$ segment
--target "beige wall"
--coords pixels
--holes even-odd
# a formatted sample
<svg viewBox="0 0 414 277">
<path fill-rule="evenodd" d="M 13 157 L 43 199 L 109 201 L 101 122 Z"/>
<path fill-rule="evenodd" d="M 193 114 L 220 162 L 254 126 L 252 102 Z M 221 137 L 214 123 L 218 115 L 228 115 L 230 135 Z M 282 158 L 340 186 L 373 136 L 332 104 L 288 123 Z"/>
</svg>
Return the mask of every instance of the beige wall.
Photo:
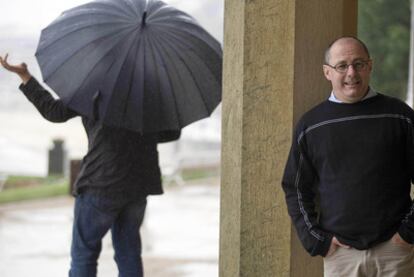
<svg viewBox="0 0 414 277">
<path fill-rule="evenodd" d="M 311 259 L 305 254 L 292 233 L 280 182 L 291 141 L 292 128 L 302 113 L 328 96 L 330 88 L 328 83 L 323 79 L 322 71 L 323 52 L 328 43 L 337 36 L 356 33 L 357 0 L 267 0 L 257 1 L 225 0 L 224 77 L 222 135 L 222 180 L 221 203 L 220 252 L 220 276 L 272 277 L 279 276 L 321 276 L 321 266 L 320 259 Z"/>
</svg>

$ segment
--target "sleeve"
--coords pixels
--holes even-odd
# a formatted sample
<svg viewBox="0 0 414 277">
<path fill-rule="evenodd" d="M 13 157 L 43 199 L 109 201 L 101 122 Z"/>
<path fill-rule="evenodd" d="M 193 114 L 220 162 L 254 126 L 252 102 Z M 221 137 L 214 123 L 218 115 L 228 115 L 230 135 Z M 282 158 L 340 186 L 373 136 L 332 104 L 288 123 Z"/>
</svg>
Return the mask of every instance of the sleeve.
<svg viewBox="0 0 414 277">
<path fill-rule="evenodd" d="M 158 135 L 157 142 L 160 143 L 170 142 L 179 139 L 181 135 L 181 130 L 170 130 L 166 131 L 163 131 L 158 133 Z"/>
<path fill-rule="evenodd" d="M 308 157 L 302 140 L 298 141 L 298 136 L 295 136 L 289 155 L 282 180 L 282 186 L 285 193 L 288 211 L 294 225 L 299 238 L 307 252 L 313 256 L 319 255 L 326 256 L 330 246 L 333 235 L 324 231 L 319 227 L 318 220 L 318 215 L 315 208 L 315 198 L 314 187 L 317 176 L 315 171 Z"/>
<path fill-rule="evenodd" d="M 19 88 L 24 94 L 27 98 L 36 108 L 44 118 L 52 122 L 64 122 L 78 115 L 76 112 L 66 107 L 61 100 L 53 98 L 51 94 L 40 85 L 36 79 L 32 77 L 25 85 L 21 84 Z"/>
<path fill-rule="evenodd" d="M 414 201 L 412 201 L 410 209 L 403 219 L 398 232 L 402 239 L 411 244 L 414 244 Z M 414 180 L 414 136 L 413 121 L 409 124 L 409 129 L 407 133 L 407 146 L 406 144 L 407 161 L 409 173 L 412 184 Z"/>
</svg>

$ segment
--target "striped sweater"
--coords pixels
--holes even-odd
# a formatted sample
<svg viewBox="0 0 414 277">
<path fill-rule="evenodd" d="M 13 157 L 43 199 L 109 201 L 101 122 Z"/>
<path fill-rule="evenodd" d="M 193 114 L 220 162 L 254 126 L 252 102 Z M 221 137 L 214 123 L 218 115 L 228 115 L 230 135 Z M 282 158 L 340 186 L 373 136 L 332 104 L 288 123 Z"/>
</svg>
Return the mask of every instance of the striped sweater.
<svg viewBox="0 0 414 277">
<path fill-rule="evenodd" d="M 336 236 L 340 242 L 360 250 L 368 248 L 390 239 L 397 231 L 406 242 L 414 243 L 414 207 L 410 196 L 411 182 L 414 178 L 414 111 L 401 101 L 378 93 L 378 95 L 369 99 L 352 104 L 336 103 L 326 100 L 305 114 L 297 124 L 283 178 L 282 185 L 286 195 L 288 210 L 303 246 L 313 256 L 318 255 L 325 256 L 328 252 L 332 237 Z"/>
</svg>

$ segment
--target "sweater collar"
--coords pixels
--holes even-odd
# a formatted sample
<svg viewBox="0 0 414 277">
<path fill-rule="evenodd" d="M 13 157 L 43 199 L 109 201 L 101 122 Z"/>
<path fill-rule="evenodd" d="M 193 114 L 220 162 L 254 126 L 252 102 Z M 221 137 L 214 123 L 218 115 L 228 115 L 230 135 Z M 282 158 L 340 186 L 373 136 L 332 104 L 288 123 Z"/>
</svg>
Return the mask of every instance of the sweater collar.
<svg viewBox="0 0 414 277">
<path fill-rule="evenodd" d="M 362 99 L 358 102 L 361 102 L 377 95 L 377 92 L 376 92 L 372 89 L 370 87 L 368 92 L 363 99 Z M 337 103 L 342 103 L 344 102 L 336 98 L 333 91 L 332 91 L 329 98 L 328 99 L 329 101 Z"/>
</svg>

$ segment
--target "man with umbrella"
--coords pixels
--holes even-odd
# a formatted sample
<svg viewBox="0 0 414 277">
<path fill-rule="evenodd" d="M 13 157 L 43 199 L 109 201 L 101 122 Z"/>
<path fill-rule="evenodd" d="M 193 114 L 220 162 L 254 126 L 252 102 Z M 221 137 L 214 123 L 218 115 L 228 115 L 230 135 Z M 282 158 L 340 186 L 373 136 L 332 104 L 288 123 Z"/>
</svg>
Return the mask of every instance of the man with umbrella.
<svg viewBox="0 0 414 277">
<path fill-rule="evenodd" d="M 121 276 L 143 276 L 143 271 L 141 257 L 141 243 L 139 231 L 144 216 L 147 195 L 162 193 L 160 169 L 158 163 L 157 143 L 179 139 L 180 131 L 167 131 L 143 135 L 126 129 L 106 126 L 98 121 L 82 116 L 82 122 L 88 137 L 89 142 L 88 152 L 83 159 L 80 173 L 75 183 L 73 194 L 76 195 L 71 254 L 72 258 L 70 276 L 96 276 L 97 262 L 101 249 L 101 240 L 108 230 L 111 230 L 116 262 Z M 78 113 L 65 106 L 60 99 L 55 99 L 32 77 L 27 68 L 26 64 L 14 65 L 9 65 L 6 54 L 5 58 L 0 57 L 0 62 L 4 68 L 19 75 L 22 81 L 20 88 L 28 99 L 35 106 L 45 119 L 54 122 L 63 122 L 77 116 Z"/>
</svg>

